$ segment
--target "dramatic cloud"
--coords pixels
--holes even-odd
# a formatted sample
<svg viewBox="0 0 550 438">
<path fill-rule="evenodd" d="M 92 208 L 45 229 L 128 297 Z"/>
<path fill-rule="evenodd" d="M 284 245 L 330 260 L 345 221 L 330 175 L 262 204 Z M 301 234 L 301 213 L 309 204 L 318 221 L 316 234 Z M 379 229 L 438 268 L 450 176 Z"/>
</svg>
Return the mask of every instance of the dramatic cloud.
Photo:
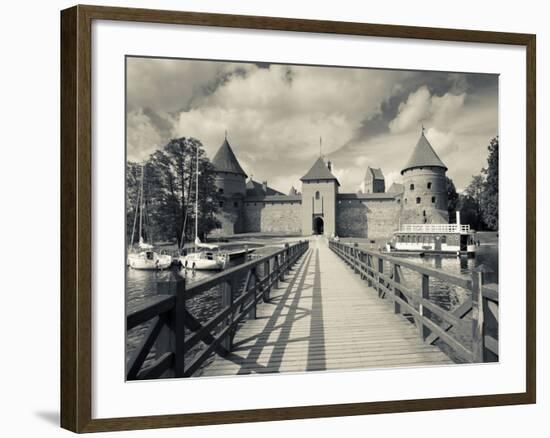
<svg viewBox="0 0 550 438">
<path fill-rule="evenodd" d="M 338 177 L 344 191 L 355 192 L 363 179 L 367 165 L 381 167 L 387 177 L 387 187 L 400 177 L 400 170 L 418 139 L 421 123 L 426 126 L 426 134 L 442 159 L 449 167 L 449 173 L 459 188 L 468 183 L 470 177 L 485 165 L 486 148 L 491 137 L 497 134 L 497 80 L 496 76 L 430 72 L 387 71 L 352 68 L 342 68 L 137 58 L 127 58 L 127 150 L 129 160 L 142 160 L 173 137 L 186 136 L 200 139 L 211 157 L 223 141 L 225 130 L 241 164 L 247 173 L 285 193 L 293 185 L 300 189 L 299 179 L 311 166 L 320 153 L 319 137 L 322 137 L 322 154 L 333 161 L 334 174 Z"/>
</svg>

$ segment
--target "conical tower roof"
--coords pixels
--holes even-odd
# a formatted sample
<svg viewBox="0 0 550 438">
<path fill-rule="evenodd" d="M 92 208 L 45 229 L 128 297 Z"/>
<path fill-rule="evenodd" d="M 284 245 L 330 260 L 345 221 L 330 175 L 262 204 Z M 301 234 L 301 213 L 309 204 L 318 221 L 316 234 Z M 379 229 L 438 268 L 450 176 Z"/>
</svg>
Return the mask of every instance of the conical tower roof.
<svg viewBox="0 0 550 438">
<path fill-rule="evenodd" d="M 331 172 L 326 165 L 320 156 L 315 162 L 308 172 L 301 178 L 301 181 L 318 180 L 335 180 L 339 184 L 337 179 Z"/>
<path fill-rule="evenodd" d="M 217 171 L 222 172 L 226 172 L 238 174 L 247 177 L 246 173 L 244 171 L 238 161 L 229 143 L 226 138 L 212 159 L 212 163 Z"/>
<path fill-rule="evenodd" d="M 408 161 L 401 171 L 401 175 L 407 170 L 420 167 L 440 167 L 447 170 L 448 168 L 441 160 L 425 136 L 423 131 L 417 144 L 413 151 L 413 152 Z"/>
</svg>

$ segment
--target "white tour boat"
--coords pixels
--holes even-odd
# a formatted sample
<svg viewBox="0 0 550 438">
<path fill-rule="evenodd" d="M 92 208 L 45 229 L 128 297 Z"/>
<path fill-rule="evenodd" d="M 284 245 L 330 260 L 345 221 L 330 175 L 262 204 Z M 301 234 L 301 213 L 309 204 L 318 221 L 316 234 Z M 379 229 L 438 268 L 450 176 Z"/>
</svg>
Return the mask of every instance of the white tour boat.
<svg viewBox="0 0 550 438">
<path fill-rule="evenodd" d="M 202 243 L 198 236 L 198 200 L 199 164 L 198 147 L 197 150 L 196 161 L 195 208 L 195 243 L 194 252 L 180 256 L 179 261 L 184 269 L 197 270 L 221 270 L 225 269 L 229 257 L 227 253 L 221 251 L 219 245 Z"/>
<path fill-rule="evenodd" d="M 142 233 L 145 205 L 143 193 L 144 167 L 142 164 L 141 171 L 141 178 L 140 189 L 138 197 L 130 247 L 128 252 L 127 263 L 131 268 L 139 270 L 161 270 L 169 268 L 172 263 L 172 257 L 166 254 L 158 253 L 153 250 L 153 245 L 147 243 L 143 241 Z M 139 210 L 139 227 L 138 231 L 139 241 L 137 248 L 133 247 L 136 224 L 138 215 Z"/>
<path fill-rule="evenodd" d="M 470 229 L 470 225 L 462 225 L 460 222 L 460 216 L 457 211 L 457 224 L 409 224 L 401 225 L 398 231 L 394 232 L 391 240 L 387 245 L 387 251 L 426 253 L 440 254 L 475 255 L 477 247 L 475 239 L 475 231 Z"/>
</svg>

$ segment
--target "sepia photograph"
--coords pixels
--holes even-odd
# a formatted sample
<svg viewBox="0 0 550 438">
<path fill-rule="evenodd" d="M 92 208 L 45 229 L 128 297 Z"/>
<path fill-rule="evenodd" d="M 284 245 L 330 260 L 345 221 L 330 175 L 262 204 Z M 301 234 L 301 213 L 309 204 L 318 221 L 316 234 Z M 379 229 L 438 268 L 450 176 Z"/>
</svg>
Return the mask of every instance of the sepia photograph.
<svg viewBox="0 0 550 438">
<path fill-rule="evenodd" d="M 126 56 L 126 129 L 125 195 L 126 267 L 126 380 L 139 380 L 180 377 L 205 377 L 419 367 L 442 367 L 499 361 L 499 75 L 461 72 L 396 70 L 350 66 L 310 65 Z"/>
</svg>

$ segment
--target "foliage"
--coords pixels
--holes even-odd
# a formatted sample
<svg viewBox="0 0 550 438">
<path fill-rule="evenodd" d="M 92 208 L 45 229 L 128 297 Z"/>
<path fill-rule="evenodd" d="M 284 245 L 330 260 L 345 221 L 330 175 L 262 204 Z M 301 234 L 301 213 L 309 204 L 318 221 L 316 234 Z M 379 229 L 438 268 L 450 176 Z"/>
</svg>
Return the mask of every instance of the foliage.
<svg viewBox="0 0 550 438">
<path fill-rule="evenodd" d="M 146 210 L 151 223 L 150 229 L 151 239 L 154 235 L 159 240 L 171 241 L 177 240 L 179 246 L 183 240 L 193 240 L 195 236 L 195 199 L 196 193 L 195 182 L 198 150 L 199 171 L 198 198 L 198 233 L 200 238 L 221 224 L 214 218 L 220 202 L 219 194 L 215 191 L 213 166 L 208 159 L 200 140 L 182 137 L 177 139 L 172 139 L 164 148 L 153 153 L 145 165 L 144 193 L 147 200 Z M 139 179 L 134 176 L 137 163 L 127 162 L 127 230 L 131 233 L 133 220 L 129 216 L 135 215 L 135 208 L 139 186 Z"/>
<path fill-rule="evenodd" d="M 491 139 L 489 147 L 488 168 L 482 169 L 481 174 L 473 176 L 469 185 L 459 197 L 457 208 L 461 211 L 461 222 L 468 225 L 477 230 L 498 230 L 498 137 Z"/>
<path fill-rule="evenodd" d="M 499 163 L 498 151 L 499 147 L 499 139 L 497 137 L 492 139 L 488 148 L 489 152 L 488 163 L 488 168 L 481 170 L 485 177 L 484 189 L 482 195 L 481 210 L 483 219 L 489 229 L 494 230 L 498 230 L 499 217 L 498 210 L 498 203 L 499 189 L 498 185 L 499 177 L 498 169 Z"/>
<path fill-rule="evenodd" d="M 446 176 L 447 197 L 448 201 L 447 208 L 449 216 L 450 222 L 454 222 L 455 214 L 459 199 L 459 196 L 457 192 L 453 180 Z"/>
</svg>

